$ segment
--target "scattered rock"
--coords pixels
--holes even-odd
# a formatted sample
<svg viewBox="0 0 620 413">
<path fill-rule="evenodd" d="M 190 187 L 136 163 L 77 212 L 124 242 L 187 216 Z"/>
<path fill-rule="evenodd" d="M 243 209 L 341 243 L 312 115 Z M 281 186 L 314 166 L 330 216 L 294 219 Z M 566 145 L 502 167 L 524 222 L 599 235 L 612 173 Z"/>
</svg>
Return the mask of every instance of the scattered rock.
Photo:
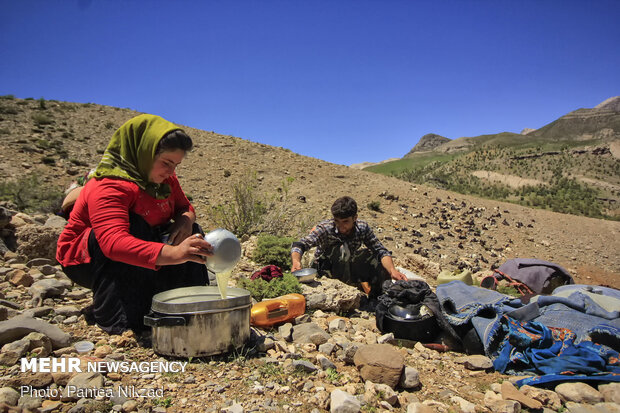
<svg viewBox="0 0 620 413">
<path fill-rule="evenodd" d="M 501 385 L 501 392 L 503 400 L 511 400 L 518 401 L 521 405 L 531 409 L 541 409 L 543 406 L 541 402 L 532 398 L 527 396 L 519 391 L 510 381 L 504 381 Z"/>
<path fill-rule="evenodd" d="M 0 390 L 0 404 L 5 404 L 11 406 L 16 406 L 20 397 L 18 392 L 12 388 L 8 387 L 2 387 Z"/>
<path fill-rule="evenodd" d="M 360 411 L 361 405 L 360 401 L 354 396 L 350 394 L 339 389 L 336 389 L 331 392 L 330 397 L 330 413 L 357 413 Z"/>
<path fill-rule="evenodd" d="M 393 346 L 385 344 L 372 344 L 359 347 L 354 357 L 354 362 L 364 380 L 369 380 L 378 383 L 386 384 L 393 388 L 398 385 L 404 366 L 404 357 L 399 351 L 395 350 Z"/>
<path fill-rule="evenodd" d="M 580 382 L 568 382 L 559 384 L 555 387 L 555 391 L 564 402 L 587 403 L 595 403 L 602 402 L 604 399 L 602 394 L 597 390 L 588 384 Z"/>
<path fill-rule="evenodd" d="M 405 389 L 409 389 L 416 388 L 421 384 L 418 370 L 409 366 L 405 366 L 402 373 L 401 378 L 400 376 L 399 386 Z"/>
<path fill-rule="evenodd" d="M 611 402 L 620 404 L 620 383 L 614 382 L 615 383 L 604 384 L 598 385 L 598 390 L 603 397 L 605 402 Z"/>
<path fill-rule="evenodd" d="M 491 360 L 487 357 L 483 355 L 471 355 L 464 357 L 460 357 L 456 359 L 456 362 L 464 365 L 464 367 L 470 370 L 485 370 L 493 368 L 493 364 Z"/>
<path fill-rule="evenodd" d="M 312 343 L 318 346 L 325 343 L 330 339 L 330 335 L 326 332 L 319 326 L 315 323 L 305 323 L 295 326 L 294 325 L 292 336 L 293 342 L 298 343 Z"/>
<path fill-rule="evenodd" d="M 32 332 L 39 332 L 46 336 L 50 339 L 53 349 L 56 349 L 69 346 L 71 341 L 71 336 L 55 326 L 44 321 L 24 316 L 17 316 L 8 320 L 0 322 L 0 344 L 5 344 L 21 338 Z"/>
<path fill-rule="evenodd" d="M 356 288 L 348 285 L 336 279 L 322 277 L 313 284 L 302 284 L 302 293 L 306 299 L 306 308 L 309 310 L 319 310 L 337 312 L 348 312 L 359 308 L 362 293 Z"/>
</svg>

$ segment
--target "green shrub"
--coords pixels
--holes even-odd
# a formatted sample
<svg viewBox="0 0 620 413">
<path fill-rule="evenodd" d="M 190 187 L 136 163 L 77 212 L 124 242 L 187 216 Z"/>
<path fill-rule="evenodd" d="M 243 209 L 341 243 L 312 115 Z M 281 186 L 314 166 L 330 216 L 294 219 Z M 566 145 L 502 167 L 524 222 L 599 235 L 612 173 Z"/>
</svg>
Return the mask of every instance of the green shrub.
<svg viewBox="0 0 620 413">
<path fill-rule="evenodd" d="M 45 212 L 54 212 L 59 209 L 63 194 L 62 189 L 53 187 L 48 184 L 40 182 L 36 174 L 29 174 L 17 180 L 8 180 L 0 182 L 0 200 L 14 203 L 17 209 L 21 211 L 34 212 L 38 211 Z"/>
<path fill-rule="evenodd" d="M 45 114 L 41 113 L 36 113 L 32 114 L 32 119 L 36 126 L 47 125 L 51 124 L 54 122 L 52 118 Z"/>
<path fill-rule="evenodd" d="M 16 108 L 8 106 L 0 106 L 0 114 L 10 114 L 14 115 L 19 113 L 19 110 Z"/>
<path fill-rule="evenodd" d="M 38 100 L 39 104 L 39 108 L 43 110 L 46 109 L 46 102 L 44 98 L 42 97 Z"/>
<path fill-rule="evenodd" d="M 253 257 L 254 261 L 266 265 L 275 265 L 284 270 L 289 270 L 292 264 L 291 259 L 291 245 L 294 239 L 289 237 L 280 237 L 266 234 L 262 234 L 257 241 L 257 246 L 254 252 Z"/>
<path fill-rule="evenodd" d="M 4 95 L 0 96 L 0 99 L 5 100 L 14 100 L 15 98 L 15 96 L 11 94 L 7 94 L 9 95 Z"/>
<path fill-rule="evenodd" d="M 105 128 L 108 129 L 114 129 L 114 123 L 111 121 L 107 121 L 105 124 Z"/>
<path fill-rule="evenodd" d="M 253 280 L 246 278 L 240 278 L 236 286 L 247 290 L 250 292 L 252 297 L 258 301 L 265 299 L 273 298 L 292 293 L 301 293 L 302 289 L 300 284 L 296 277 L 290 273 L 284 273 L 283 277 L 273 279 L 270 281 L 266 281 L 260 278 Z"/>
<path fill-rule="evenodd" d="M 56 164 L 56 160 L 53 157 L 49 156 L 45 156 L 42 158 L 42 162 L 47 165 L 54 165 Z"/>
<path fill-rule="evenodd" d="M 370 210 L 378 212 L 381 212 L 380 203 L 380 202 L 376 200 L 368 203 L 367 206 Z"/>
<path fill-rule="evenodd" d="M 246 174 L 240 178 L 240 180 L 233 185 L 232 189 L 233 201 L 211 207 L 210 212 L 211 217 L 215 224 L 229 230 L 239 237 L 245 234 L 250 234 L 258 229 L 263 217 L 267 211 L 262 197 L 258 190 L 257 186 L 256 173 L 252 174 Z"/>
</svg>

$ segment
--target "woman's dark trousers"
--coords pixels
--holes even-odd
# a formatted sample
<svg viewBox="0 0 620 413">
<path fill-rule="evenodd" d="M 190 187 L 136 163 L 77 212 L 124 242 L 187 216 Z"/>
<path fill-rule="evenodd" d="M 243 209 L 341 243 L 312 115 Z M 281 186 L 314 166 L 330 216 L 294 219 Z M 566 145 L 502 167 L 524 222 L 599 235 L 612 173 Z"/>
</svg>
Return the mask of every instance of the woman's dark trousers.
<svg viewBox="0 0 620 413">
<path fill-rule="evenodd" d="M 176 265 L 163 266 L 157 271 L 110 260 L 103 253 L 92 230 L 88 242 L 91 263 L 78 265 L 64 268 L 66 274 L 76 283 L 93 290 L 93 311 L 94 321 L 105 331 L 111 334 L 119 334 L 129 329 L 139 332 L 147 328 L 143 323 L 143 318 L 150 310 L 153 295 L 171 289 L 192 286 L 203 286 L 208 284 L 206 265 L 192 262 Z M 158 230 L 149 226 L 143 218 L 135 214 L 130 214 L 130 234 L 145 241 L 161 242 Z M 194 224 L 193 233 L 203 233 L 198 225 Z"/>
</svg>

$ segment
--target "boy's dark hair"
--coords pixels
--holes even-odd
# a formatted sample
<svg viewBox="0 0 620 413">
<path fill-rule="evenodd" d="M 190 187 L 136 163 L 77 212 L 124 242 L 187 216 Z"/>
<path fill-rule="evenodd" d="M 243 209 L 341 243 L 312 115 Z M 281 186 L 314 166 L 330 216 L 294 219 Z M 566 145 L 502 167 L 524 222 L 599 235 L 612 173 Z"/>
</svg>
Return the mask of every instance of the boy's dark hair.
<svg viewBox="0 0 620 413">
<path fill-rule="evenodd" d="M 192 149 L 193 145 L 192 139 L 184 132 L 181 130 L 175 130 L 165 135 L 159 142 L 156 149 L 156 155 L 164 151 L 180 149 L 186 152 L 190 151 Z"/>
<path fill-rule="evenodd" d="M 343 196 L 345 197 L 338 198 L 333 204 L 331 208 L 332 215 L 336 218 L 345 218 L 352 217 L 356 215 L 358 210 L 356 201 L 352 198 L 348 196 Z"/>
</svg>

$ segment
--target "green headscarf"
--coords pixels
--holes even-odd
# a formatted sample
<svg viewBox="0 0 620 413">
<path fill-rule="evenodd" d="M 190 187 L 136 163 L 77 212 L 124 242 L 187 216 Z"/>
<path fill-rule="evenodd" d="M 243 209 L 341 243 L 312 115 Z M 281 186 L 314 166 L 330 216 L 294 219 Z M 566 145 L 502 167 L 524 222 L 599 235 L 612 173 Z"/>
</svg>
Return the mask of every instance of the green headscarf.
<svg viewBox="0 0 620 413">
<path fill-rule="evenodd" d="M 159 116 L 144 114 L 132 118 L 120 127 L 114 134 L 104 153 L 102 158 L 94 173 L 94 178 L 115 177 L 134 182 L 154 198 L 161 199 L 167 198 L 171 192 L 169 184 L 157 184 L 149 181 L 149 175 L 153 165 L 158 143 L 167 134 L 181 128 Z"/>
</svg>

